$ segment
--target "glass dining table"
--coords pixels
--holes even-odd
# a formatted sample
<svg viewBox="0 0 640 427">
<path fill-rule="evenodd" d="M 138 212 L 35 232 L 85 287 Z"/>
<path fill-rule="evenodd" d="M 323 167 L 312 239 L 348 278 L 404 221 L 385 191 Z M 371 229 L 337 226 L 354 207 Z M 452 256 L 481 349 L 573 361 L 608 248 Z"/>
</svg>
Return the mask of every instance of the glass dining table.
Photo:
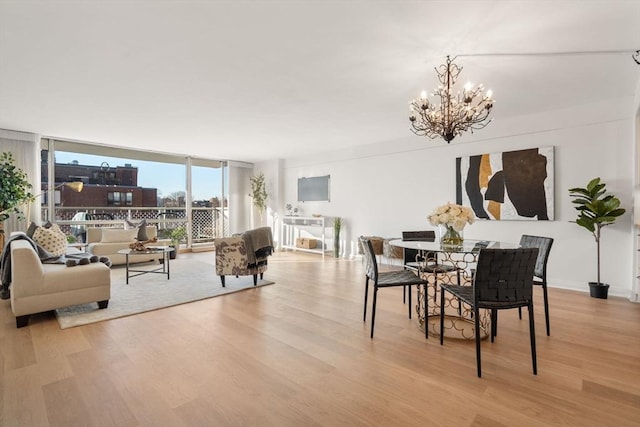
<svg viewBox="0 0 640 427">
<path fill-rule="evenodd" d="M 427 327 L 430 334 L 440 335 L 440 283 L 455 284 L 460 280 L 460 285 L 472 286 L 472 276 L 480 251 L 485 248 L 510 249 L 521 247 L 517 243 L 513 243 L 485 240 L 478 240 L 464 239 L 462 244 L 456 245 L 441 244 L 438 240 L 423 241 L 395 239 L 388 242 L 393 246 L 417 251 L 416 261 L 420 264 L 419 274 L 429 281 L 429 285 L 418 288 L 418 296 L 415 309 L 421 330 Z M 452 297 L 447 293 L 445 300 L 445 312 L 444 333 L 446 338 L 475 339 L 473 312 L 469 306 Z M 489 336 L 490 326 L 490 313 L 486 310 L 480 310 L 480 330 L 483 338 Z M 436 269 L 436 271 L 450 271 L 436 273 L 428 271 L 423 267 L 427 265 L 440 264 L 452 267 L 448 269 Z"/>
</svg>

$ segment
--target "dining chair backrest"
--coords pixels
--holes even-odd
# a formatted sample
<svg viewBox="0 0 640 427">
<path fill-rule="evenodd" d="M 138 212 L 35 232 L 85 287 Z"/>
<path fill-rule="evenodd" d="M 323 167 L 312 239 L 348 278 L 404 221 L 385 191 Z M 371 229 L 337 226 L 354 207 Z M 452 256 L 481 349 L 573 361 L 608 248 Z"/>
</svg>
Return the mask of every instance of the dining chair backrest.
<svg viewBox="0 0 640 427">
<path fill-rule="evenodd" d="M 431 242 L 435 240 L 436 235 L 434 230 L 424 230 L 420 231 L 402 231 L 402 241 L 427 241 Z M 405 248 L 403 257 L 404 259 L 404 264 L 411 262 L 416 262 L 423 261 L 423 259 L 419 259 L 418 256 L 419 251 L 415 249 Z M 428 253 L 428 258 L 432 258 L 432 255 Z"/>
<path fill-rule="evenodd" d="M 519 248 L 517 249 L 482 249 L 479 254 L 474 279 L 474 297 L 477 305 L 497 304 L 501 308 L 516 307 L 526 305 L 532 298 L 533 277 L 537 257 L 539 252 L 538 248 Z"/>
<path fill-rule="evenodd" d="M 542 280 L 546 281 L 546 275 L 547 263 L 552 245 L 554 240 L 553 238 L 529 235 L 522 235 L 520 242 L 520 246 L 526 248 L 532 248 L 534 247 L 539 249 L 538 257 L 537 257 L 534 275 Z"/>
<path fill-rule="evenodd" d="M 378 270 L 376 258 L 373 246 L 370 240 L 362 236 L 359 238 L 363 251 L 365 267 L 365 274 L 372 280 L 377 283 L 378 274 Z"/>
<path fill-rule="evenodd" d="M 407 241 L 435 241 L 436 234 L 434 230 L 424 230 L 420 231 L 402 231 L 402 240 Z"/>
</svg>

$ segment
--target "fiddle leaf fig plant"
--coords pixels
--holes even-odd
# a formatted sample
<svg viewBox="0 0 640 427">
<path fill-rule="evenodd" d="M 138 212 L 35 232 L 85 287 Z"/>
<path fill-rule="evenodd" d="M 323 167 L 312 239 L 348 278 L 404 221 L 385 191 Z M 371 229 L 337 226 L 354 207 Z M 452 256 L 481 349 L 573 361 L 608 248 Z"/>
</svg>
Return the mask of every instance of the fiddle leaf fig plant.
<svg viewBox="0 0 640 427">
<path fill-rule="evenodd" d="M 263 173 L 250 177 L 251 189 L 251 193 L 249 196 L 253 198 L 253 204 L 261 215 L 265 211 L 266 207 L 266 203 L 268 196 L 266 189 L 265 177 Z"/>
<path fill-rule="evenodd" d="M 19 209 L 20 205 L 34 200 L 34 196 L 30 191 L 32 186 L 28 181 L 26 173 L 21 169 L 15 166 L 12 153 L 8 152 L 3 152 L 0 156 L 0 223 L 7 219 L 12 212 L 21 215 L 23 212 Z"/>
<path fill-rule="evenodd" d="M 578 217 L 575 223 L 591 232 L 596 242 L 597 250 L 597 284 L 601 284 L 600 275 L 600 245 L 601 231 L 603 227 L 614 224 L 618 217 L 624 214 L 626 210 L 620 207 L 620 200 L 613 195 L 607 194 L 606 185 L 599 177 L 593 179 L 588 183 L 586 188 L 580 188 L 578 187 L 569 189 L 570 197 L 574 198 L 573 203 L 575 208 L 578 212 Z"/>
</svg>

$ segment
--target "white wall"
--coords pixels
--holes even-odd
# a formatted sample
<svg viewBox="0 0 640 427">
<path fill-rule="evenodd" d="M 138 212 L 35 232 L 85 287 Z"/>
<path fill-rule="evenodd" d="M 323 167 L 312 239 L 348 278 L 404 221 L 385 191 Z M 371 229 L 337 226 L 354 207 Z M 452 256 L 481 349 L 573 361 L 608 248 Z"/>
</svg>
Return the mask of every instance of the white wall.
<svg viewBox="0 0 640 427">
<path fill-rule="evenodd" d="M 632 284 L 629 300 L 636 302 L 640 302 L 640 214 L 640 79 L 639 77 L 636 87 L 634 102 L 635 109 L 634 133 L 635 137 L 634 156 L 635 161 L 633 203 L 633 214 L 635 227 L 634 234 L 634 243 L 633 252 L 634 254 L 633 269 L 630 273 Z"/>
<path fill-rule="evenodd" d="M 596 246 L 591 234 L 571 222 L 577 216 L 568 196 L 568 188 L 586 185 L 591 178 L 599 176 L 607 183 L 609 191 L 620 198 L 624 208 L 631 208 L 634 179 L 634 98 L 630 97 L 603 101 L 570 109 L 494 122 L 484 129 L 455 140 L 449 145 L 439 140 L 429 140 L 408 134 L 407 138 L 312 157 L 288 159 L 283 163 L 284 188 L 279 209 L 281 213 L 286 203 L 296 204 L 296 178 L 331 174 L 331 202 L 298 203 L 303 215 L 320 214 L 345 217 L 344 237 L 350 244 L 347 256 L 356 256 L 358 235 L 400 236 L 402 231 L 429 228 L 426 216 L 438 205 L 455 200 L 455 157 L 545 146 L 555 146 L 555 221 L 478 221 L 465 229 L 465 238 L 518 242 L 522 234 L 535 234 L 553 237 L 555 241 L 548 266 L 550 285 L 587 291 L 587 282 L 596 280 Z M 611 284 L 610 295 L 629 296 L 631 288 L 632 254 L 632 216 L 628 214 L 602 232 L 602 281 Z"/>
</svg>

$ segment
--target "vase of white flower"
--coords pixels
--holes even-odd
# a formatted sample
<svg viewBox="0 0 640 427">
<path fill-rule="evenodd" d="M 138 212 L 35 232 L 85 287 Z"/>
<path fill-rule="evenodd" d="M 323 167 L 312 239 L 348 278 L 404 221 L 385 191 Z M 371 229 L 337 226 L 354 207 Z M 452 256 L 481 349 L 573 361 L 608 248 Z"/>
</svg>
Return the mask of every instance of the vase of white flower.
<svg viewBox="0 0 640 427">
<path fill-rule="evenodd" d="M 457 231 L 451 226 L 445 225 L 441 225 L 443 228 L 443 232 L 441 232 L 441 237 L 440 242 L 444 245 L 461 245 L 463 242 L 463 230 Z"/>
<path fill-rule="evenodd" d="M 427 217 L 432 225 L 444 227 L 444 232 L 441 233 L 441 244 L 446 245 L 461 245 L 463 242 L 463 233 L 464 227 L 468 224 L 472 224 L 475 220 L 475 216 L 471 208 L 452 203 L 448 203 L 435 209 L 433 213 Z"/>
</svg>

